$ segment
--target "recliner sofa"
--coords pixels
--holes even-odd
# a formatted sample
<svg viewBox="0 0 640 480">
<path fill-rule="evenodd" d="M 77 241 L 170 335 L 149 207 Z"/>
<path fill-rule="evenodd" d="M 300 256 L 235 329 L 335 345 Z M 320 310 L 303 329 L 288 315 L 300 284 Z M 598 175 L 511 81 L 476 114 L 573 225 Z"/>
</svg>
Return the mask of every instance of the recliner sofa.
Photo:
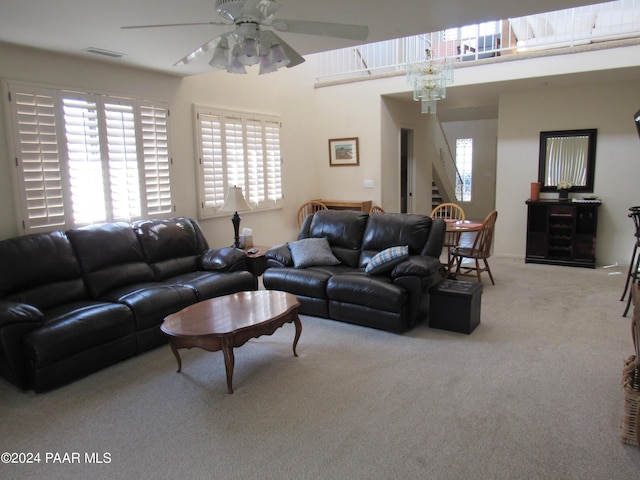
<svg viewBox="0 0 640 480">
<path fill-rule="evenodd" d="M 47 233 L 33 234 L 0 241 L 0 375 L 20 388 L 41 392 L 57 387 L 166 342 L 159 327 L 166 316 L 199 301 L 240 291 L 257 289 L 257 279 L 247 271 L 244 252 L 232 248 L 210 249 L 197 223 L 189 218 L 178 217 L 166 220 L 146 220 L 133 223 L 109 223 Z"/>
<path fill-rule="evenodd" d="M 396 332 L 404 332 L 428 317 L 429 289 L 443 279 L 440 259 L 446 228 L 444 220 L 433 220 L 425 215 L 381 213 L 370 215 L 361 212 L 342 210 L 324 210 L 306 217 L 298 237 L 298 241 L 311 238 L 326 239 L 333 254 L 339 263 L 322 259 L 303 268 L 296 268 L 292 248 L 298 246 L 295 242 L 279 245 L 266 252 L 267 268 L 262 277 L 265 288 L 290 292 L 296 295 L 301 304 L 300 313 Z M 365 271 L 376 255 L 388 249 L 407 246 L 408 256 L 388 264 L 387 271 L 372 274 Z"/>
</svg>

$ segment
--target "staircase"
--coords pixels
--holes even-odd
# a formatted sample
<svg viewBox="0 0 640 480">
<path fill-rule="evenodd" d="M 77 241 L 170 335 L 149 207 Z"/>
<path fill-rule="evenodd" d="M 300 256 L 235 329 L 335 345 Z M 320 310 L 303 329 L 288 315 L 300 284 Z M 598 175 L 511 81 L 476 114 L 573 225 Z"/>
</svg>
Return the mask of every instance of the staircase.
<svg viewBox="0 0 640 480">
<path fill-rule="evenodd" d="M 432 196 L 431 194 L 432 202 L 432 209 L 436 208 L 436 207 L 441 204 L 445 202 L 444 201 L 440 192 L 435 182 L 434 180 L 432 183 Z"/>
<path fill-rule="evenodd" d="M 455 161 L 448 142 L 441 124 L 435 115 L 431 115 L 432 119 L 432 130 L 431 134 L 433 142 L 434 154 L 432 165 L 433 178 L 432 187 L 432 208 L 442 203 L 451 202 L 456 202 L 456 195 L 455 195 L 457 180 L 460 176 L 456 166 Z"/>
</svg>

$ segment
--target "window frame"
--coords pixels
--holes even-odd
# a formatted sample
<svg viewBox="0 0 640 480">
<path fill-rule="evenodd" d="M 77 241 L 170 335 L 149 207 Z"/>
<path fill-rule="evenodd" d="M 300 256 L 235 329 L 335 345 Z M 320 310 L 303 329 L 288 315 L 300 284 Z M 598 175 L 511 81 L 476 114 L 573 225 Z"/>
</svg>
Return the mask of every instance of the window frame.
<svg viewBox="0 0 640 480">
<path fill-rule="evenodd" d="M 229 188 L 233 186 L 241 187 L 246 200 L 253 210 L 266 210 L 283 208 L 284 198 L 282 173 L 281 136 L 282 122 L 279 116 L 227 110 L 193 104 L 194 137 L 196 152 L 196 166 L 198 185 L 198 219 L 214 218 L 230 214 L 221 210 Z"/>
<path fill-rule="evenodd" d="M 455 193 L 457 202 L 468 203 L 473 201 L 473 175 L 474 153 L 474 140 L 472 137 L 456 138 L 455 164 L 457 173 L 456 178 Z M 465 186 L 464 188 L 465 182 L 463 177 L 463 173 L 460 169 L 458 160 L 459 156 L 464 154 L 459 153 L 459 142 L 469 142 L 470 146 L 469 147 L 465 146 L 464 149 L 470 148 L 470 154 L 464 156 L 470 157 L 467 160 L 470 164 L 468 175 L 469 184 L 468 189 L 468 199 L 464 198 Z"/>
<path fill-rule="evenodd" d="M 51 86 L 16 80 L 2 81 L 5 98 L 8 148 L 14 165 L 13 173 L 18 227 L 26 234 L 68 229 L 88 224 L 118 221 L 133 221 L 145 218 L 164 218 L 176 212 L 171 185 L 172 158 L 170 140 L 170 111 L 168 102 L 112 93 L 97 93 L 81 88 Z M 74 219 L 74 209 L 69 162 L 69 142 L 67 136 L 63 101 L 73 98 L 95 102 L 97 155 L 101 164 L 105 216 L 82 221 Z M 130 207 L 124 216 L 115 214 L 111 197 L 121 200 L 131 192 L 120 190 L 121 195 L 113 195 L 109 170 L 119 163 L 113 153 L 110 160 L 107 129 L 109 105 L 123 104 L 130 107 L 134 125 L 128 127 L 129 135 L 124 141 L 135 141 L 135 156 L 133 162 L 137 164 L 138 212 L 132 216 Z M 47 100 L 46 112 L 36 104 L 39 99 Z M 43 140 L 40 128 L 46 128 L 48 136 Z M 30 181 L 34 188 L 26 188 Z M 49 194 L 55 197 L 49 202 Z M 28 113 L 29 105 L 34 110 Z M 49 123 L 44 125 L 45 116 Z M 50 173 L 51 179 L 44 178 Z"/>
</svg>

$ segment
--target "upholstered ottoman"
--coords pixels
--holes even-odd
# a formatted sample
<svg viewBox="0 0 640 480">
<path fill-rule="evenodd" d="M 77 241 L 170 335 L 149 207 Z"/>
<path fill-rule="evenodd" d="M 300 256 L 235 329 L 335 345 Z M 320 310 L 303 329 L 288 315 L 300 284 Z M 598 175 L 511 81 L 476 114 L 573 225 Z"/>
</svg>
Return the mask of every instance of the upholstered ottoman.
<svg viewBox="0 0 640 480">
<path fill-rule="evenodd" d="M 482 284 L 470 282 L 446 279 L 430 289 L 430 304 L 429 327 L 469 334 L 480 324 L 480 319 Z"/>
</svg>

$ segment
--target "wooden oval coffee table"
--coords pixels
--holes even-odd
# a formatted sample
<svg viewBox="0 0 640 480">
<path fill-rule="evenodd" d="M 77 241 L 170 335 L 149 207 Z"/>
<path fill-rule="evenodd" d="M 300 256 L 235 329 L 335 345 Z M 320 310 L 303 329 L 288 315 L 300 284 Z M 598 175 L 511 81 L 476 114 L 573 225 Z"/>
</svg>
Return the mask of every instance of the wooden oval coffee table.
<svg viewBox="0 0 640 480">
<path fill-rule="evenodd" d="M 181 359 L 177 349 L 198 347 L 211 352 L 223 350 L 226 370 L 228 393 L 233 393 L 232 380 L 234 365 L 234 355 L 233 348 L 243 346 L 249 339 L 272 334 L 286 323 L 295 323 L 295 335 L 293 343 L 293 354 L 297 357 L 296 347 L 301 334 L 302 326 L 298 316 L 299 302 L 295 296 L 285 292 L 266 290 L 240 292 L 207 300 L 194 304 L 166 317 L 160 329 L 169 336 L 169 343 L 178 364 L 177 372 L 181 372 Z"/>
</svg>

